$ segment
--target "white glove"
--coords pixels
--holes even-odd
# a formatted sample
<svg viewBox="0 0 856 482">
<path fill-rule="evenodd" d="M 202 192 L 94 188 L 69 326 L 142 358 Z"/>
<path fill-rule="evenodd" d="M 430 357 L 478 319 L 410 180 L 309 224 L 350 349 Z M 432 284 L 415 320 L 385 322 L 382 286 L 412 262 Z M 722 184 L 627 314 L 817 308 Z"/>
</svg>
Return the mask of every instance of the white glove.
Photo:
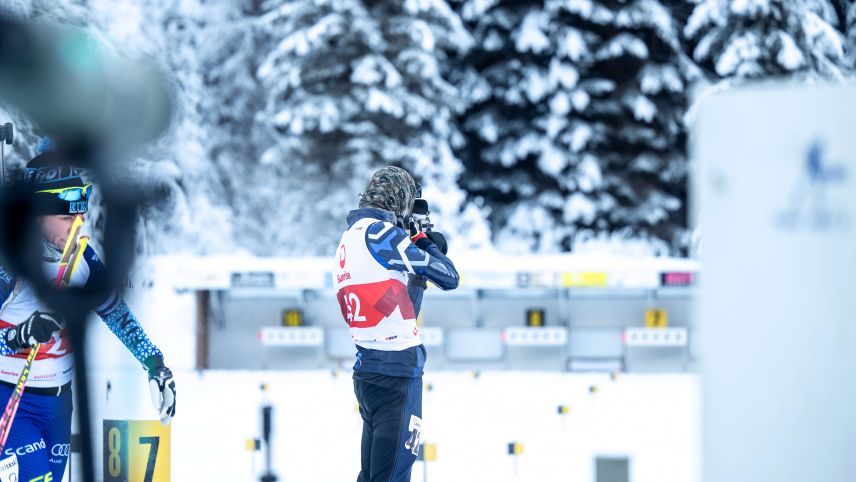
<svg viewBox="0 0 856 482">
<path fill-rule="evenodd" d="M 161 423 L 166 426 L 170 423 L 175 413 L 176 395 L 176 388 L 171 371 L 163 365 L 163 361 L 161 357 L 151 357 L 146 363 L 148 369 L 150 393 L 154 408 L 158 411 Z"/>
</svg>

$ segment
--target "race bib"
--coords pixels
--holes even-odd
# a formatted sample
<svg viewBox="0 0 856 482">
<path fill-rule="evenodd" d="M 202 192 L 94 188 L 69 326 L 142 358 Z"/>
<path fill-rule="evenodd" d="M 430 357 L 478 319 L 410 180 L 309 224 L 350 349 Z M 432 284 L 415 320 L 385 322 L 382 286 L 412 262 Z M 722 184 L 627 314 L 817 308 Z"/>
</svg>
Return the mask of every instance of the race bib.
<svg viewBox="0 0 856 482">
<path fill-rule="evenodd" d="M 17 460 L 17 456 L 14 454 L 10 456 L 0 460 L 0 482 L 19 482 L 19 469 Z"/>
</svg>

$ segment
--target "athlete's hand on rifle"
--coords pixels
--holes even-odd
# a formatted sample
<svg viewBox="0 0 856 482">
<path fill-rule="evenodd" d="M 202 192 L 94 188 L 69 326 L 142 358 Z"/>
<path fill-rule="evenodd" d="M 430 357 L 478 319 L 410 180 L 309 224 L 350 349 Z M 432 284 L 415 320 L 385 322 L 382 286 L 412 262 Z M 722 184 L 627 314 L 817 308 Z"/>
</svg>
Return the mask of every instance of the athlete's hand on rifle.
<svg viewBox="0 0 856 482">
<path fill-rule="evenodd" d="M 18 350 L 31 347 L 40 343 L 47 343 L 53 338 L 54 334 L 62 330 L 62 319 L 59 314 L 35 311 L 26 321 L 14 327 L 9 328 L 6 335 L 6 343 L 12 350 Z"/>
<path fill-rule="evenodd" d="M 148 370 L 149 383 L 152 402 L 155 409 L 158 410 L 162 425 L 168 425 L 175 414 L 176 392 L 175 383 L 171 372 L 164 364 L 161 356 L 155 355 L 148 358 L 145 363 Z"/>
<path fill-rule="evenodd" d="M 447 254 L 448 248 L 447 240 L 443 234 L 439 232 L 435 231 L 430 231 L 425 233 L 428 238 L 435 243 L 443 254 Z"/>
<path fill-rule="evenodd" d="M 444 255 L 447 253 L 448 247 L 446 239 L 442 233 L 434 231 L 429 231 L 427 232 L 419 232 L 412 236 L 411 239 L 414 244 L 421 249 L 425 250 L 432 243 L 436 245 Z"/>
</svg>

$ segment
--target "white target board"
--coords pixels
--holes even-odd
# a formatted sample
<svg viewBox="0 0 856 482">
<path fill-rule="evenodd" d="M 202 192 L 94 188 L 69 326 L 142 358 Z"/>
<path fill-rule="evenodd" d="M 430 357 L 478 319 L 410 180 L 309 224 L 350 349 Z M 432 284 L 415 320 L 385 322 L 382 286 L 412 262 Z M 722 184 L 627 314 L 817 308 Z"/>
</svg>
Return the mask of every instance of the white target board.
<svg viewBox="0 0 856 482">
<path fill-rule="evenodd" d="M 694 144 L 696 209 L 702 229 L 701 259 L 703 271 L 698 309 L 700 354 L 704 388 L 704 482 L 810 481 L 849 482 L 856 477 L 856 322 L 856 134 L 856 89 L 843 87 L 772 87 L 768 85 L 739 89 L 710 98 L 700 108 Z"/>
<path fill-rule="evenodd" d="M 687 346 L 689 336 L 687 328 L 682 327 L 672 328 L 645 328 L 631 327 L 622 331 L 622 341 L 625 346 L 636 347 L 653 347 L 657 348 L 678 347 L 683 347 Z"/>
<path fill-rule="evenodd" d="M 258 333 L 258 338 L 261 344 L 265 346 L 294 347 L 319 347 L 323 345 L 324 341 L 324 333 L 322 328 L 318 327 L 263 327 Z"/>
</svg>

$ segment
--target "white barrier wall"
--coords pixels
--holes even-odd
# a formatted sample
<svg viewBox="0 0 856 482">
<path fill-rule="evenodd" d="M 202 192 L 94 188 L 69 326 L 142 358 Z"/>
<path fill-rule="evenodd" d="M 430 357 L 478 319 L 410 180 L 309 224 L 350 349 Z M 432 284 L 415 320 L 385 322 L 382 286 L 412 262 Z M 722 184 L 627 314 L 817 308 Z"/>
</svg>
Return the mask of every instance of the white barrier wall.
<svg viewBox="0 0 856 482">
<path fill-rule="evenodd" d="M 809 481 L 844 482 L 856 479 L 856 417 L 852 416 L 856 402 L 856 328 L 852 314 L 856 311 L 856 205 L 856 88 L 765 87 L 738 90 L 710 99 L 700 111 L 696 154 L 700 162 L 697 183 L 704 231 L 699 329 L 705 393 L 705 482 Z"/>
<path fill-rule="evenodd" d="M 592 375 L 520 372 L 486 372 L 477 377 L 467 372 L 438 372 L 425 376 L 432 389 L 424 393 L 424 442 L 437 444 L 438 460 L 428 464 L 428 480 L 439 482 L 506 481 L 594 481 L 595 456 L 629 456 L 631 482 L 695 482 L 699 480 L 700 435 L 699 382 L 694 375 L 623 375 L 612 381 L 609 375 Z M 324 371 L 296 372 L 183 371 L 176 373 L 178 392 L 177 414 L 172 429 L 172 481 L 257 481 L 262 456 L 245 450 L 245 439 L 259 436 L 260 383 L 270 386 L 267 395 L 275 407 L 275 459 L 279 480 L 287 482 L 338 482 L 355 480 L 358 471 L 361 424 L 349 374 Z M 95 396 L 99 436 L 102 418 L 153 418 L 138 372 L 103 371 L 95 374 L 96 386 L 106 386 L 105 379 L 111 379 L 112 393 L 108 403 L 102 389 Z M 523 442 L 525 452 L 516 459 L 506 453 L 510 442 Z M 423 480 L 422 463 L 417 461 L 413 480 Z M 559 405 L 568 406 L 568 414 L 558 414 Z"/>
</svg>

